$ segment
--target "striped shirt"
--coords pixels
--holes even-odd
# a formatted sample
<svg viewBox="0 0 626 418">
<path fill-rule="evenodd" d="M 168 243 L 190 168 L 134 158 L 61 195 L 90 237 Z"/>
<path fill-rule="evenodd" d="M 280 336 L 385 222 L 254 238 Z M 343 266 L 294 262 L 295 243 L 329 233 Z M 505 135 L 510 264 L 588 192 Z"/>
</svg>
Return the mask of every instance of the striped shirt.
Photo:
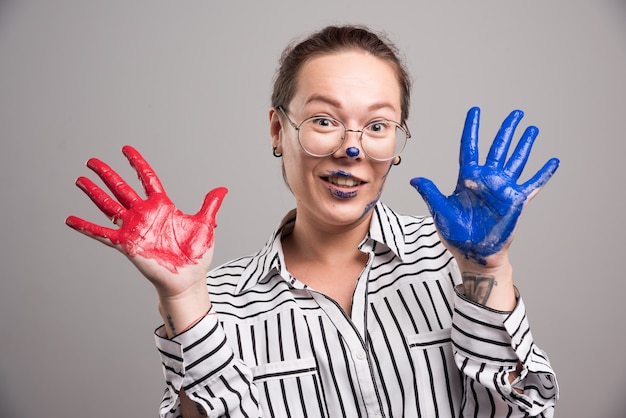
<svg viewBox="0 0 626 418">
<path fill-rule="evenodd" d="M 167 385 L 160 409 L 161 417 L 180 417 L 178 394 L 181 389 L 211 416 L 248 417 L 512 417 L 533 416 L 552 417 L 558 393 L 556 378 L 545 353 L 534 344 L 521 297 L 512 313 L 495 311 L 469 301 L 460 294 L 460 274 L 454 259 L 439 241 L 432 218 L 399 215 L 380 202 L 375 207 L 369 232 L 358 248 L 369 256 L 368 264 L 359 277 L 352 301 L 352 314 L 349 318 L 335 301 L 303 284 L 286 270 L 281 247 L 281 236 L 293 228 L 295 211 L 287 215 L 265 246 L 256 254 L 236 259 L 210 272 L 207 281 L 215 315 L 208 315 L 189 330 L 168 341 L 161 326 L 155 336 Z M 519 364 L 523 365 L 520 377 L 509 384 L 508 372 Z"/>
</svg>

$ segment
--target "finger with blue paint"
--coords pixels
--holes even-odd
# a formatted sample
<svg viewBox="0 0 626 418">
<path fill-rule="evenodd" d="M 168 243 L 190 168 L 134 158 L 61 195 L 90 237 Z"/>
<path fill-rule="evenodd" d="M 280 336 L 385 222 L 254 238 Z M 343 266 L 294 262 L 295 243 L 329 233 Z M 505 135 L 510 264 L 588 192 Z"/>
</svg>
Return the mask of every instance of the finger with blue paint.
<svg viewBox="0 0 626 418">
<path fill-rule="evenodd" d="M 534 142 L 538 134 L 538 129 L 532 125 L 526 128 L 508 161 L 507 156 L 516 129 L 524 114 L 519 109 L 511 112 L 500 128 L 489 151 L 484 165 L 479 165 L 478 139 L 480 108 L 474 107 L 468 111 L 461 140 L 459 177 L 453 194 L 445 197 L 431 181 L 425 178 L 412 178 L 411 183 L 422 196 L 434 218 L 439 233 L 449 249 L 455 254 L 482 265 L 487 265 L 487 258 L 507 249 L 510 243 L 524 205 L 542 188 L 558 168 L 559 160 L 555 158 L 549 160 L 532 178 L 521 184 L 517 182 L 527 162 Z"/>
</svg>

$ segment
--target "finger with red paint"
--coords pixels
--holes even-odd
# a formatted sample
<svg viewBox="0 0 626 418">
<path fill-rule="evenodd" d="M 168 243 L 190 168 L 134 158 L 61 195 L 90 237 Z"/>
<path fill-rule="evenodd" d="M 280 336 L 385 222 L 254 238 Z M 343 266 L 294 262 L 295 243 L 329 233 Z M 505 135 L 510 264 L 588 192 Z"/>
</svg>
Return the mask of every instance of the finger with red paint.
<svg viewBox="0 0 626 418">
<path fill-rule="evenodd" d="M 82 176 L 77 179 L 75 184 L 88 196 L 105 215 L 115 223 L 117 219 L 121 217 L 125 211 L 124 207 L 117 201 L 110 196 L 90 179 Z"/>
<path fill-rule="evenodd" d="M 95 158 L 91 158 L 87 162 L 86 166 L 96 173 L 117 199 L 124 207 L 128 208 L 136 201 L 140 200 L 141 198 L 137 192 L 118 174 L 105 163 L 100 160 Z"/>
<path fill-rule="evenodd" d="M 139 153 L 139 152 L 132 147 L 127 145 L 122 148 L 122 151 L 129 161 L 130 165 L 135 169 L 147 195 L 149 196 L 156 193 L 166 193 L 158 177 L 152 168 Z"/>
</svg>

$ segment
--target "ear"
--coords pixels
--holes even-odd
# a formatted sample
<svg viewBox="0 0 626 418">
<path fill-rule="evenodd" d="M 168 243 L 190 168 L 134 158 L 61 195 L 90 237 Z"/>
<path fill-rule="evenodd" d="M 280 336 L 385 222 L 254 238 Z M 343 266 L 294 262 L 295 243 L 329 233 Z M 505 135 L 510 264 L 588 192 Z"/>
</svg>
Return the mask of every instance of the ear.
<svg viewBox="0 0 626 418">
<path fill-rule="evenodd" d="M 282 153 L 282 122 L 279 111 L 273 107 L 269 109 L 270 130 L 271 142 L 272 146 L 276 151 L 278 153 Z"/>
</svg>

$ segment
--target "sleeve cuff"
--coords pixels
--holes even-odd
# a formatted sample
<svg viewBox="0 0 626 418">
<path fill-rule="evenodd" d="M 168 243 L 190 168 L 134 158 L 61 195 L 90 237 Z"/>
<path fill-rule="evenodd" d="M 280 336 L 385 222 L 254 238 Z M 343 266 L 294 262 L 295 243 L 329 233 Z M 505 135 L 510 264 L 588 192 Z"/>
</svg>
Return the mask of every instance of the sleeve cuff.
<svg viewBox="0 0 626 418">
<path fill-rule="evenodd" d="M 169 388 L 177 394 L 182 388 L 186 390 L 194 385 L 209 381 L 214 376 L 219 376 L 219 372 L 225 368 L 233 359 L 233 354 L 231 348 L 226 342 L 226 337 L 216 315 L 207 315 L 193 326 L 170 340 L 166 336 L 164 325 L 155 330 L 155 341 L 162 364 L 164 376 Z"/>
<path fill-rule="evenodd" d="M 524 363 L 527 359 L 533 345 L 533 340 L 526 315 L 526 310 L 522 298 L 518 295 L 516 307 L 510 312 L 497 311 L 472 302 L 463 296 L 460 291 L 460 286 L 457 286 L 455 294 L 455 307 L 453 321 L 452 338 L 457 352 L 463 356 L 477 361 L 507 367 L 515 367 L 520 361 Z"/>
</svg>

